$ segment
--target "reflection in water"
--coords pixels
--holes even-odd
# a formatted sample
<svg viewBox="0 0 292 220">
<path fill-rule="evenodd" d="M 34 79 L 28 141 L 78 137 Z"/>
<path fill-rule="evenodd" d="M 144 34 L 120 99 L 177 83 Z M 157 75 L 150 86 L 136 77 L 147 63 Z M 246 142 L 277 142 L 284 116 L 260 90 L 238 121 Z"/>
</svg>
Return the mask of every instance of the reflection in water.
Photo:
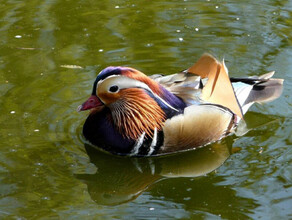
<svg viewBox="0 0 292 220">
<path fill-rule="evenodd" d="M 93 175 L 89 174 L 82 174 L 76 175 L 78 179 L 82 179 L 88 186 L 88 190 L 92 198 L 96 203 L 101 204 L 114 205 L 127 202 L 136 198 L 151 185 L 164 178 L 183 177 L 195 177 L 202 176 L 214 170 L 224 163 L 224 161 L 230 156 L 230 144 L 226 144 L 226 142 L 217 143 L 195 150 L 173 155 L 163 157 L 141 158 L 119 157 L 106 154 L 95 149 L 89 145 L 84 145 L 92 163 L 94 163 L 97 168 L 97 172 Z"/>
</svg>

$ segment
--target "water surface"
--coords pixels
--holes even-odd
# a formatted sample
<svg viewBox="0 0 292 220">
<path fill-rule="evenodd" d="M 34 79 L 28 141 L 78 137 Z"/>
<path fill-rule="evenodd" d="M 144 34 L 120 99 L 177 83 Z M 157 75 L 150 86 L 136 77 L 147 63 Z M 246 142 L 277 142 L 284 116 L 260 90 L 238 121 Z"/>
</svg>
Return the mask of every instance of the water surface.
<svg viewBox="0 0 292 220">
<path fill-rule="evenodd" d="M 269 0 L 255 1 L 190 1 L 186 0 L 154 1 L 79 1 L 67 0 L 23 1 L 5 0 L 0 3 L 0 150 L 0 218 L 41 219 L 57 219 L 140 218 L 244 219 L 248 218 L 277 219 L 292 219 L 292 113 L 291 83 L 292 57 L 292 1 L 273 1 Z M 199 150 L 169 157 L 152 159 L 120 158 L 95 151 L 84 144 L 81 131 L 87 113 L 76 113 L 76 107 L 88 98 L 96 74 L 108 65 L 129 65 L 148 74 L 171 74 L 191 66 L 205 52 L 209 52 L 226 61 L 230 74 L 235 77 L 257 75 L 276 69 L 276 77 L 285 79 L 283 95 L 274 102 L 253 106 L 245 118 L 250 130 L 244 137 L 230 136 L 224 141 Z"/>
</svg>

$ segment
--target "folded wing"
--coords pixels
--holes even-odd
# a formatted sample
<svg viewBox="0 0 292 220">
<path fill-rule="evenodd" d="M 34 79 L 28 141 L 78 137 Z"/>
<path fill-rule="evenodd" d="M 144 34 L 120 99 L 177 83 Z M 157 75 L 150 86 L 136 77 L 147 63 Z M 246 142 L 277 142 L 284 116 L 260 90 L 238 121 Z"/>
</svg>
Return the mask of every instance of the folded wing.
<svg viewBox="0 0 292 220">
<path fill-rule="evenodd" d="M 184 114 L 177 115 L 170 119 L 166 120 L 163 127 L 164 137 L 164 144 L 160 149 L 160 153 L 171 152 L 182 150 L 190 149 L 206 145 L 215 141 L 219 140 L 228 134 L 233 128 L 235 124 L 235 117 L 233 113 L 229 110 L 220 106 L 207 104 L 205 105 L 194 105 L 190 106 L 185 109 Z"/>
</svg>

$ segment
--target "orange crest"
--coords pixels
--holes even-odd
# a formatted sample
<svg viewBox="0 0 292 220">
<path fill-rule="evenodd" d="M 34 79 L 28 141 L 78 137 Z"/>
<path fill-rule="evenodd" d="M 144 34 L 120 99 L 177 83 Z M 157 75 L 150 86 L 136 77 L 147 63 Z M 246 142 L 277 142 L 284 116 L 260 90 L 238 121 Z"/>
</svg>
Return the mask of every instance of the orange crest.
<svg viewBox="0 0 292 220">
<path fill-rule="evenodd" d="M 158 83 L 153 80 L 143 73 L 133 68 L 127 67 L 127 70 L 123 70 L 122 75 L 123 75 L 128 77 L 142 82 L 149 86 L 150 89 L 155 93 L 160 96 L 161 94 L 161 90 Z"/>
</svg>

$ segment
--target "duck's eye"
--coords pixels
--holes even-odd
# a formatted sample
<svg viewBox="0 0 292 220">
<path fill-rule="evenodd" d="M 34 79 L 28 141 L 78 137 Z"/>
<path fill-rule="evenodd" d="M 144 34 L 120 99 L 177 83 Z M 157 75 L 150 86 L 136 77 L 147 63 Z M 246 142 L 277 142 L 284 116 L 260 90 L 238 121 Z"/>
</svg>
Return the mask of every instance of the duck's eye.
<svg viewBox="0 0 292 220">
<path fill-rule="evenodd" d="M 117 85 L 114 85 L 109 88 L 109 92 L 115 93 L 116 92 L 120 89 L 119 88 Z"/>
</svg>

